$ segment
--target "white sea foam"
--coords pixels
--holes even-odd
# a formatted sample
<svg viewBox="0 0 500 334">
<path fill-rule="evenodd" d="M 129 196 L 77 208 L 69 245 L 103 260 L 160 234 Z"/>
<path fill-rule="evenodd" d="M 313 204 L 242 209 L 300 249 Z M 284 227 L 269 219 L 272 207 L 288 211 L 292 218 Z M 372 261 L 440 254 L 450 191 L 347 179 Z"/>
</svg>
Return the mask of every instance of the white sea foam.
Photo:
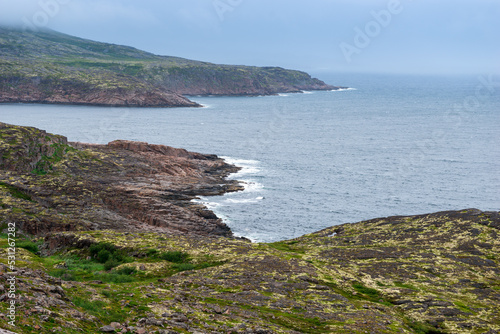
<svg viewBox="0 0 500 334">
<path fill-rule="evenodd" d="M 330 92 L 336 92 L 347 91 L 358 90 L 355 88 L 343 88 L 335 90 L 330 90 Z"/>
<path fill-rule="evenodd" d="M 281 93 L 277 95 L 283 97 L 287 97 L 290 95 Z"/>
<path fill-rule="evenodd" d="M 216 208 L 221 206 L 221 203 L 216 202 L 212 201 L 209 201 L 207 197 L 200 197 L 199 199 L 195 199 L 191 200 L 192 202 L 204 205 L 207 209 L 212 210 Z"/>
<path fill-rule="evenodd" d="M 223 159 L 228 163 L 233 164 L 234 164 L 238 166 L 243 167 L 247 165 L 256 165 L 260 163 L 260 162 L 256 160 L 244 159 L 240 159 L 224 156 L 219 157 Z"/>
<path fill-rule="evenodd" d="M 250 198 L 238 199 L 229 198 L 225 200 L 225 202 L 233 204 L 240 204 L 253 203 L 257 203 L 263 199 L 265 197 L 258 197 L 254 198 Z"/>
<path fill-rule="evenodd" d="M 244 232 L 246 233 L 241 233 L 233 232 L 234 236 L 238 237 L 242 237 L 247 239 L 251 241 L 253 243 L 259 242 L 259 239 L 255 237 L 249 236 L 245 230 Z"/>
<path fill-rule="evenodd" d="M 245 189 L 244 191 L 249 192 L 258 192 L 263 190 L 264 189 L 264 185 L 258 182 L 251 181 L 245 180 L 241 180 L 243 181 L 243 185 Z"/>
<path fill-rule="evenodd" d="M 303 91 L 304 94 L 312 94 L 315 92 L 309 91 Z"/>
<path fill-rule="evenodd" d="M 251 160 L 239 159 L 228 157 L 220 157 L 223 158 L 227 163 L 235 165 L 242 168 L 241 170 L 236 173 L 233 174 L 228 178 L 233 179 L 237 179 L 242 177 L 240 176 L 248 175 L 257 174 L 262 171 L 261 170 L 259 166 L 260 162 L 256 160 Z"/>
</svg>

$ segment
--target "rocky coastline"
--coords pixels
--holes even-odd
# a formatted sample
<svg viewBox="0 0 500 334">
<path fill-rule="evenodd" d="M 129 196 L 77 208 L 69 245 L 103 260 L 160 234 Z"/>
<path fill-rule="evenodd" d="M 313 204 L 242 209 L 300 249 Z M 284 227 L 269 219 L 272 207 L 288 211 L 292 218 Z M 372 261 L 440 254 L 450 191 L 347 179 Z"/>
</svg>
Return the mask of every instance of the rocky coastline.
<svg viewBox="0 0 500 334">
<path fill-rule="evenodd" d="M 300 93 L 305 90 L 333 90 L 344 88 L 326 84 L 304 72 L 284 69 L 279 67 L 263 67 L 222 65 L 173 57 L 156 55 L 130 47 L 97 42 L 59 33 L 48 29 L 32 32 L 0 26 L 0 103 L 31 103 L 77 105 L 123 107 L 199 107 L 200 105 L 188 99 L 187 95 L 255 96 L 294 92 Z"/>
<path fill-rule="evenodd" d="M 232 236 L 230 229 L 209 210 L 191 201 L 198 196 L 219 195 L 224 193 L 244 189 L 238 182 L 224 179 L 229 173 L 237 171 L 238 167 L 227 164 L 217 156 L 195 153 L 160 145 L 152 145 L 142 142 L 114 141 L 105 145 L 78 143 L 69 143 L 65 137 L 50 134 L 36 128 L 12 126 L 0 122 L 2 137 L 0 165 L 2 179 L 8 180 L 10 185 L 31 199 L 21 208 L 25 212 L 31 212 L 31 216 L 20 215 L 9 218 L 18 222 L 23 231 L 35 235 L 56 231 L 104 229 L 134 229 L 175 233 L 193 233 L 204 235 Z"/>
<path fill-rule="evenodd" d="M 18 333 L 167 333 L 234 333 L 238 334 L 309 333 L 499 333 L 500 327 L 500 213 L 469 209 L 412 216 L 388 217 L 335 226 L 291 240 L 265 244 L 234 237 L 230 229 L 212 212 L 191 200 L 199 196 L 217 195 L 243 189 L 237 181 L 226 180 L 226 176 L 239 169 L 214 155 L 196 153 L 168 146 L 119 140 L 103 145 L 68 142 L 66 138 L 43 130 L 0 123 L 0 328 Z M 7 233 L 15 226 L 15 265 L 8 262 L 12 247 Z M 13 299 L 16 307 L 14 327 L 8 309 Z M 8 297 L 13 275 L 15 279 L 15 298 Z"/>
<path fill-rule="evenodd" d="M 154 87 L 148 88 L 120 89 L 103 89 L 94 87 L 87 85 L 83 88 L 76 82 L 62 84 L 57 83 L 48 90 L 35 80 L 15 79 L 10 79 L 18 82 L 15 87 L 0 89 L 0 104 L 43 104 L 88 106 L 103 107 L 154 107 L 161 108 L 184 107 L 202 107 L 198 103 L 191 101 L 187 98 L 179 94 L 159 89 Z"/>
</svg>

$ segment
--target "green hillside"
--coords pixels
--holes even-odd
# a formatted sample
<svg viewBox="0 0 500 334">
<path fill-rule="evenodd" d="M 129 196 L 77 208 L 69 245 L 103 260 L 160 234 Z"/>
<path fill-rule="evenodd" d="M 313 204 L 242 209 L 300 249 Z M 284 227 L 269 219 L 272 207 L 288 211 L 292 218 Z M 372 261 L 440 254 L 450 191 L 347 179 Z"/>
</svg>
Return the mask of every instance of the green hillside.
<svg viewBox="0 0 500 334">
<path fill-rule="evenodd" d="M 11 28 L 0 28 L 0 102 L 30 102 L 96 104 L 122 104 L 111 102 L 123 96 L 132 95 L 129 105 L 152 105 L 165 106 L 155 101 L 162 98 L 174 100 L 169 102 L 174 106 L 185 104 L 192 107 L 192 103 L 180 95 L 268 95 L 283 92 L 299 92 L 303 90 L 330 90 L 338 88 L 329 85 L 303 72 L 283 69 L 278 67 L 261 67 L 221 65 L 166 56 L 159 56 L 130 47 L 91 41 L 48 30 L 36 32 L 25 32 Z M 146 98 L 142 104 L 137 102 L 148 94 L 153 94 L 153 98 Z M 91 99 L 97 95 L 98 99 Z"/>
</svg>

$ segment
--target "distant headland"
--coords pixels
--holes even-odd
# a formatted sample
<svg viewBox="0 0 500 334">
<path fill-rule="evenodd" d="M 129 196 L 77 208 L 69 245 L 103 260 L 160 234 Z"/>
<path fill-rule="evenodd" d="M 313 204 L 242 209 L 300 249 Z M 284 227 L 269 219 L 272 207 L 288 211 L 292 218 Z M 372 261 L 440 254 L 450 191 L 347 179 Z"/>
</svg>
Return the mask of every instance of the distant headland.
<svg viewBox="0 0 500 334">
<path fill-rule="evenodd" d="M 33 32 L 12 28 L 0 27 L 0 103 L 30 103 L 144 107 L 195 107 L 200 105 L 184 96 L 191 95 L 253 96 L 295 92 L 299 93 L 305 90 L 336 90 L 346 88 L 328 85 L 304 72 L 284 69 L 279 67 L 265 67 L 221 65 L 169 56 L 160 56 L 130 47 L 93 41 L 72 36 L 49 30 Z"/>
</svg>

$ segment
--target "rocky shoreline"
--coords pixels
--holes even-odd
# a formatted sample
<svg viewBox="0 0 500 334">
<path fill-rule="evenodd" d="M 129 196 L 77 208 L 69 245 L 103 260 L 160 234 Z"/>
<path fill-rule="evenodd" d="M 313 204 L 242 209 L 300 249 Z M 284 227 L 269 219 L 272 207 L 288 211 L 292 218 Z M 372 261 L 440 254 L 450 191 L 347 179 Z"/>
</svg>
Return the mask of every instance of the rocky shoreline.
<svg viewBox="0 0 500 334">
<path fill-rule="evenodd" d="M 191 201 L 199 196 L 220 195 L 224 193 L 244 189 L 237 181 L 226 180 L 225 176 L 240 169 L 228 164 L 216 156 L 196 153 L 161 145 L 152 145 L 143 142 L 115 141 L 105 145 L 69 143 L 65 137 L 52 135 L 35 128 L 12 126 L 0 122 L 2 145 L 0 149 L 0 178 L 8 181 L 9 186 L 31 198 L 21 209 L 26 212 L 31 212 L 32 216 L 14 215 L 7 220 L 16 220 L 23 231 L 35 235 L 61 230 L 134 229 L 175 233 L 196 233 L 202 235 L 232 236 L 232 232 L 215 214 L 204 207 Z"/>
<path fill-rule="evenodd" d="M 159 85 L 152 85 L 148 86 L 141 82 L 131 82 L 127 84 L 136 85 L 132 88 L 107 88 L 95 87 L 89 84 L 77 81 L 55 82 L 45 82 L 41 77 L 29 78 L 0 76 L 0 104 L 42 104 L 108 107 L 167 108 L 184 107 L 202 107 L 201 105 L 189 99 L 190 96 L 237 96 L 244 97 L 271 96 L 283 93 L 302 93 L 306 91 L 332 91 L 348 88 L 339 86 L 333 86 L 322 83 L 298 86 L 292 86 L 282 85 L 277 87 L 267 88 L 259 87 L 250 82 L 244 87 L 235 87 L 228 83 L 228 87 L 216 89 L 203 85 L 192 85 L 188 87 L 177 87 L 175 82 L 170 82 Z"/>
<path fill-rule="evenodd" d="M 222 65 L 173 57 L 156 55 L 130 47 L 97 42 L 59 33 L 51 30 L 41 30 L 37 32 L 29 32 L 0 26 L 0 103 L 32 103 L 122 107 L 200 107 L 200 105 L 188 99 L 185 95 L 254 96 L 293 92 L 301 92 L 305 90 L 333 90 L 343 88 L 329 85 L 318 79 L 313 78 L 305 72 L 284 69 L 279 67 L 263 67 Z"/>
<path fill-rule="evenodd" d="M 37 129 L 0 123 L 0 328 L 20 333 L 138 333 L 234 333 L 238 334 L 307 333 L 475 333 L 493 334 L 500 332 L 500 213 L 470 209 L 413 216 L 389 217 L 336 226 L 291 240 L 262 244 L 234 237 L 230 229 L 210 211 L 191 201 L 198 196 L 218 195 L 243 189 L 238 182 L 225 177 L 239 169 L 216 156 L 191 152 L 167 146 L 119 140 L 103 145 L 68 142 L 66 138 Z M 16 327 L 10 324 L 7 308 L 12 302 L 8 288 L 12 275 L 16 285 Z M 8 226 L 16 226 L 15 267 L 8 267 L 9 242 Z"/>
<path fill-rule="evenodd" d="M 111 91 L 100 91 L 85 95 L 77 94 L 72 91 L 71 85 L 68 85 L 62 92 L 46 96 L 35 86 L 28 88 L 23 88 L 25 95 L 21 96 L 17 93 L 4 91 L 0 93 L 0 104 L 41 104 L 58 105 L 81 106 L 104 107 L 157 108 L 198 107 L 204 107 L 188 98 L 193 97 L 227 96 L 240 97 L 275 96 L 284 93 L 304 93 L 304 91 L 333 91 L 349 88 L 339 86 L 307 87 L 303 90 L 299 90 L 294 88 L 285 88 L 282 90 L 274 91 L 256 90 L 241 92 L 234 92 L 222 91 L 218 93 L 212 91 L 200 94 L 199 90 L 188 90 L 183 96 L 172 92 L 163 92 L 157 89 L 153 89 L 148 91 L 121 92 Z"/>
<path fill-rule="evenodd" d="M 64 105 L 89 106 L 100 107 L 145 107 L 154 108 L 193 107 L 202 107 L 198 103 L 191 101 L 187 98 L 178 94 L 171 92 L 166 92 L 156 88 L 144 89 L 123 90 L 109 89 L 98 89 L 90 87 L 83 89 L 80 87 L 75 87 L 74 83 L 68 83 L 56 91 L 47 92 L 44 88 L 35 83 L 30 82 L 16 86 L 15 89 L 0 89 L 0 104 L 41 104 Z"/>
</svg>

